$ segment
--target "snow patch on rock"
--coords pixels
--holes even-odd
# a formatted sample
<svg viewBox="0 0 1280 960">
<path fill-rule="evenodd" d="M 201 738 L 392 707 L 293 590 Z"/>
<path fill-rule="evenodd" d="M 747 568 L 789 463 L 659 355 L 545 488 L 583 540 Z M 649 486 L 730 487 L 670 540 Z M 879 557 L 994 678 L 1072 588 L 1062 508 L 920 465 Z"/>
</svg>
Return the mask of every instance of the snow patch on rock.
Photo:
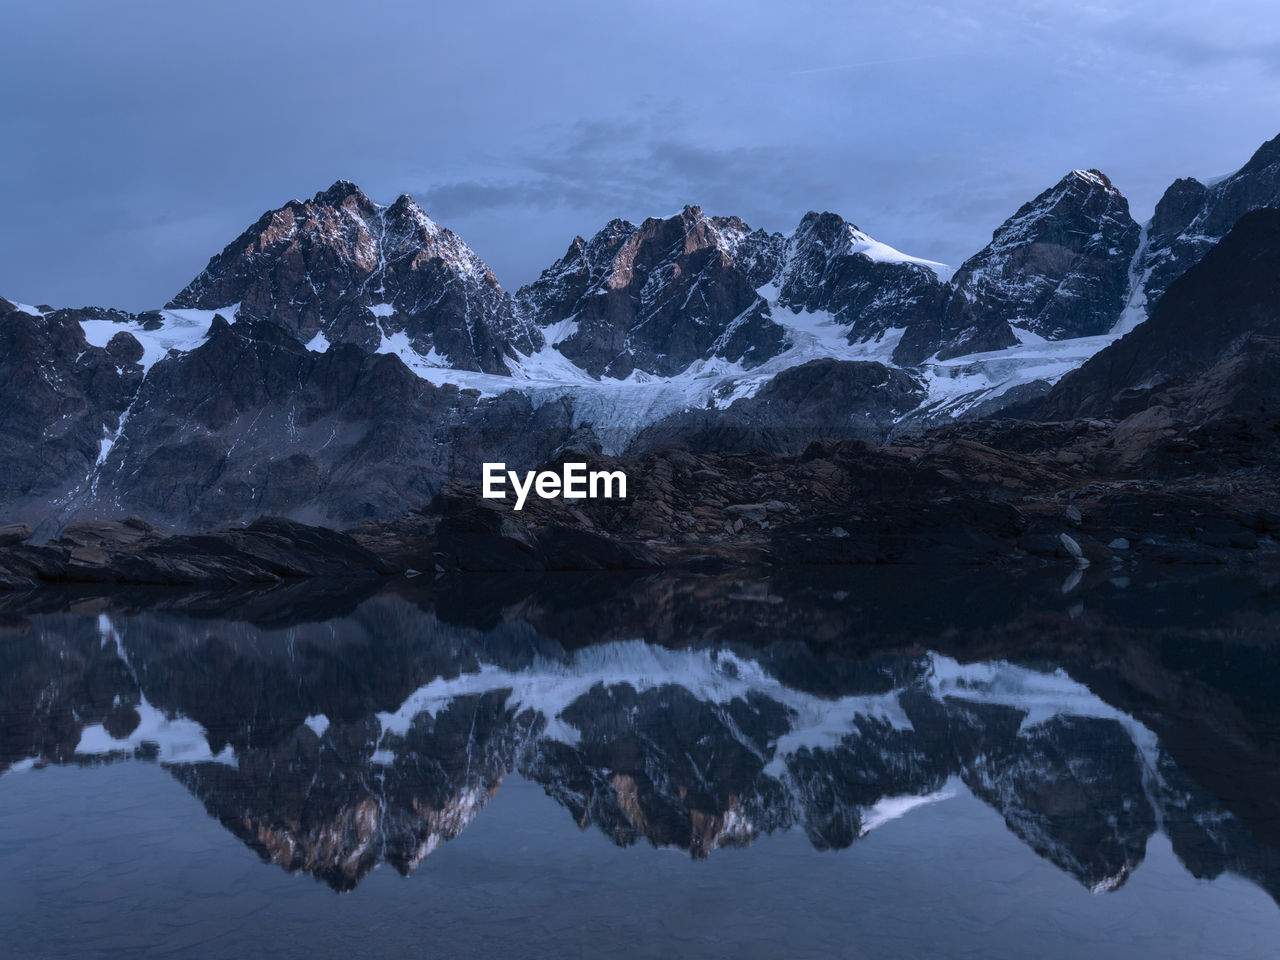
<svg viewBox="0 0 1280 960">
<path fill-rule="evenodd" d="M 182 309 L 166 309 L 159 312 L 162 319 L 159 328 L 149 330 L 136 321 L 120 323 L 104 319 L 84 319 L 80 321 L 86 340 L 93 346 L 104 348 L 117 333 L 126 332 L 136 338 L 143 348 L 142 366 L 145 372 L 171 351 L 186 352 L 199 346 L 206 337 L 215 316 L 220 315 L 230 323 L 234 323 L 239 307 L 239 303 L 212 310 Z"/>
</svg>

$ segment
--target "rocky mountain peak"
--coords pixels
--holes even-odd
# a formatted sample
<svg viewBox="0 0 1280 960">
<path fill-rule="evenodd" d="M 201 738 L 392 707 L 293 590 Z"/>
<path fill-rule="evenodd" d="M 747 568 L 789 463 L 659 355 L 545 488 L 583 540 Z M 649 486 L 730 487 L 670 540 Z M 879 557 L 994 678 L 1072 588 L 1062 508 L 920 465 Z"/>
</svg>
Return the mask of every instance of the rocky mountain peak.
<svg viewBox="0 0 1280 960">
<path fill-rule="evenodd" d="M 1267 171 L 1280 163 L 1280 133 L 1277 136 L 1263 143 L 1244 166 L 1229 179 L 1252 176 Z"/>
<path fill-rule="evenodd" d="M 326 190 L 315 194 L 314 202 L 337 206 L 341 206 L 349 200 L 354 200 L 359 205 L 372 208 L 374 204 L 357 184 L 345 179 L 338 179 Z"/>
<path fill-rule="evenodd" d="M 620 269 L 615 271 L 615 276 L 639 262 L 642 270 L 647 270 L 667 256 L 687 255 L 697 250 L 718 245 L 719 235 L 698 205 L 686 205 L 678 215 L 665 218 L 651 217 L 645 219 L 620 250 L 616 261 Z"/>
<path fill-rule="evenodd" d="M 780 263 L 771 281 L 778 289 L 777 304 L 795 311 L 819 311 L 829 313 L 835 322 L 848 327 L 847 338 L 851 344 L 880 338 L 892 330 L 903 331 L 935 319 L 941 304 L 942 289 L 939 274 L 948 272 L 941 265 L 913 258 L 877 241 L 837 214 L 811 211 L 806 213 L 780 252 Z"/>
<path fill-rule="evenodd" d="M 560 322 L 574 315 L 579 310 L 579 302 L 588 294 L 596 292 L 607 279 L 614 259 L 622 245 L 638 228 L 625 220 L 614 218 L 588 241 L 579 235 L 574 237 L 564 255 L 542 272 L 536 280 L 517 291 L 516 300 L 522 315 L 533 325 L 546 326 Z"/>
<path fill-rule="evenodd" d="M 1157 205 L 1148 233 L 1148 242 L 1136 266 L 1142 283 L 1139 295 L 1144 298 L 1147 310 L 1152 310 L 1171 283 L 1197 262 L 1226 235 L 1243 215 L 1257 208 L 1280 205 L 1280 135 L 1263 144 L 1243 167 L 1231 175 L 1206 185 L 1192 178 L 1179 179 L 1170 186 Z"/>
<path fill-rule="evenodd" d="M 1157 203 L 1148 228 L 1148 242 L 1150 246 L 1163 247 L 1174 241 L 1179 233 L 1185 230 L 1199 212 L 1208 188 L 1196 178 L 1179 178 L 1170 185 Z"/>
<path fill-rule="evenodd" d="M 351 181 L 341 180 L 306 202 L 294 201 L 264 215 L 216 257 L 169 305 L 175 307 L 217 309 L 238 303 L 242 315 L 279 324 L 305 344 L 320 334 L 328 343 L 349 342 L 377 351 L 398 335 L 420 356 L 439 355 L 455 368 L 507 373 L 503 358 L 510 342 L 531 349 L 528 334 L 515 319 L 511 303 L 487 265 L 454 233 L 434 223 L 407 194 L 388 207 L 379 206 Z"/>
<path fill-rule="evenodd" d="M 1127 303 L 1129 266 L 1139 243 L 1141 230 L 1130 214 L 1127 201 L 1106 176 L 1097 170 L 1074 170 L 1022 207 L 994 231 L 991 243 L 957 269 L 949 312 L 992 323 L 1003 322 L 1051 339 L 1097 335 L 1111 330 Z"/>
<path fill-rule="evenodd" d="M 1091 187 L 1099 187 L 1109 192 L 1119 195 L 1119 191 L 1114 186 L 1108 176 L 1099 170 L 1094 168 L 1088 169 L 1078 169 L 1071 171 L 1070 176 Z"/>
<path fill-rule="evenodd" d="M 1106 175 L 1096 170 L 1073 170 L 1056 184 L 1025 204 L 994 231 L 991 244 L 967 263 L 983 257 L 991 250 L 1013 247 L 1030 242 L 1073 244 L 1074 234 L 1080 228 L 1088 225 L 1085 221 L 1119 220 L 1118 227 L 1123 230 L 1133 229 L 1136 237 L 1137 225 L 1129 214 L 1127 201 Z"/>
<path fill-rule="evenodd" d="M 844 252 L 840 248 L 842 242 L 847 241 L 850 231 L 858 231 L 857 227 L 835 213 L 809 211 L 802 218 L 794 234 L 794 242 L 797 246 L 805 244 L 818 243 L 836 253 Z"/>
<path fill-rule="evenodd" d="M 592 375 L 625 378 L 634 371 L 669 376 L 710 355 L 729 326 L 759 300 L 748 277 L 734 267 L 735 253 L 752 232 L 740 218 L 709 218 L 698 205 L 687 205 L 675 216 L 646 218 L 638 227 L 621 220 L 613 220 L 587 243 L 577 237 L 564 256 L 516 296 L 524 314 L 543 327 L 572 320 L 576 325 L 555 347 Z"/>
<path fill-rule="evenodd" d="M 421 230 L 424 236 L 433 238 L 440 234 L 443 229 L 429 217 L 409 194 L 401 194 L 386 210 L 386 219 L 390 222 L 403 222 Z"/>
</svg>

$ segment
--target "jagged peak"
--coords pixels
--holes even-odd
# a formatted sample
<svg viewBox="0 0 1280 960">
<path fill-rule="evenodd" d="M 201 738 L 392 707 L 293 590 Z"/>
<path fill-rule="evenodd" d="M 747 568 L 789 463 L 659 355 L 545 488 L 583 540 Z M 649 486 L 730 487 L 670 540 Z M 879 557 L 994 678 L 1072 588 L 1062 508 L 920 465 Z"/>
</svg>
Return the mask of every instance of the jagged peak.
<svg viewBox="0 0 1280 960">
<path fill-rule="evenodd" d="M 427 216 L 425 212 L 411 195 L 407 193 L 401 193 L 387 209 L 389 214 L 390 212 L 415 213 L 425 217 Z"/>
<path fill-rule="evenodd" d="M 372 202 L 360 187 L 352 181 L 344 179 L 338 179 L 327 190 L 317 193 L 314 198 L 315 201 L 338 205 L 350 198 L 354 198 L 366 204 L 372 205 Z"/>
<path fill-rule="evenodd" d="M 232 326 L 221 311 L 214 314 L 206 334 L 206 339 L 214 339 L 232 333 Z"/>
<path fill-rule="evenodd" d="M 695 204 L 686 204 L 676 213 L 665 216 L 650 216 L 645 218 L 640 225 L 639 229 L 651 229 L 659 225 L 670 224 L 678 222 L 687 225 L 695 224 L 700 221 L 707 219 L 701 207 Z M 611 224 L 617 221 L 610 221 Z"/>
<path fill-rule="evenodd" d="M 587 259 L 588 245 L 581 235 L 575 235 L 568 246 L 564 254 L 549 267 L 543 270 L 535 283 L 551 275 L 559 273 L 565 269 L 579 265 Z"/>
<path fill-rule="evenodd" d="M 860 233 L 859 228 L 838 214 L 828 211 L 808 211 L 802 218 L 795 231 L 795 237 L 817 237 L 826 243 L 837 242 L 851 230 Z"/>
<path fill-rule="evenodd" d="M 1251 173 L 1271 166 L 1280 162 L 1280 134 L 1263 143 L 1255 152 L 1247 163 L 1234 174 L 1226 179 L 1230 180 L 1242 174 Z"/>
<path fill-rule="evenodd" d="M 452 232 L 436 223 L 417 203 L 411 195 L 403 193 L 386 210 L 386 218 L 392 222 L 405 221 L 422 229 L 427 236 L 434 238 L 443 234 L 453 236 Z M 460 237 L 457 242 L 462 243 Z"/>
<path fill-rule="evenodd" d="M 1081 181 L 1090 186 L 1102 188 L 1108 192 L 1119 195 L 1119 191 L 1106 174 L 1095 168 L 1073 170 L 1063 179 L 1062 183 L 1072 180 Z"/>
<path fill-rule="evenodd" d="M 965 262 L 977 262 L 993 249 L 1021 242 L 1047 217 L 1055 217 L 1068 210 L 1087 207 L 1093 198 L 1106 197 L 1106 202 L 1123 204 L 1127 216 L 1127 201 L 1106 175 L 1095 169 L 1083 170 L 1072 170 L 1057 182 L 1023 205 L 993 231 L 991 244 Z"/>
<path fill-rule="evenodd" d="M 878 263 L 908 265 L 929 270 L 941 281 L 948 280 L 954 271 L 950 266 L 910 255 L 876 239 L 839 215 L 828 211 L 819 212 L 809 211 L 802 218 L 789 242 L 789 262 L 821 247 L 823 257 L 835 257 L 857 255 Z M 783 277 L 789 272 L 789 267 L 784 265 Z"/>
<path fill-rule="evenodd" d="M 1197 214 L 1209 188 L 1195 177 L 1176 179 L 1164 192 L 1155 206 L 1152 217 L 1148 224 L 1149 237 L 1165 243 L 1186 227 Z"/>
<path fill-rule="evenodd" d="M 593 248 L 599 245 L 611 243 L 635 233 L 639 227 L 623 218 L 614 218 L 609 221 L 586 242 L 587 247 Z"/>
</svg>

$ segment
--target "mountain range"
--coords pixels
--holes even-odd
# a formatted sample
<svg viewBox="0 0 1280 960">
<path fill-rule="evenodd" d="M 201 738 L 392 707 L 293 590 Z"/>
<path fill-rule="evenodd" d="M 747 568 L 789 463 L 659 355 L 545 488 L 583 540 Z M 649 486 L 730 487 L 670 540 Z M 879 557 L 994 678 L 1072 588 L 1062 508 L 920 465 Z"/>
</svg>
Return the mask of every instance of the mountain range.
<svg viewBox="0 0 1280 960">
<path fill-rule="evenodd" d="M 1222 304 L 1177 284 L 1252 210 L 1280 204 L 1280 140 L 1277 136 L 1233 175 L 1208 184 L 1185 178 L 1170 185 L 1147 224 L 1136 223 L 1120 190 L 1099 170 L 1073 170 L 998 226 L 990 243 L 955 269 L 894 250 L 834 213 L 808 213 L 791 234 L 771 233 L 690 205 L 671 217 L 609 222 L 589 240 L 579 237 L 532 283 L 510 293 L 462 238 L 431 220 L 407 194 L 383 207 L 347 181 L 262 215 L 161 309 L 134 314 L 107 308 L 56 309 L 0 301 L 0 449 L 10 466 L 0 484 L 5 520 L 26 523 L 45 538 L 72 521 L 134 514 L 171 529 L 198 530 L 271 513 L 335 527 L 384 520 L 420 505 L 453 479 L 475 479 L 484 460 L 529 469 L 568 449 L 629 456 L 671 446 L 798 453 L 817 437 L 886 441 L 922 429 L 993 416 L 1056 419 L 1127 416 L 1169 380 L 1237 361 L 1240 345 L 1261 321 L 1256 309 L 1220 324 Z M 1254 225 L 1259 243 L 1220 270 L 1273 270 L 1265 227 Z M 1270 353 L 1254 338 L 1255 359 Z"/>
</svg>

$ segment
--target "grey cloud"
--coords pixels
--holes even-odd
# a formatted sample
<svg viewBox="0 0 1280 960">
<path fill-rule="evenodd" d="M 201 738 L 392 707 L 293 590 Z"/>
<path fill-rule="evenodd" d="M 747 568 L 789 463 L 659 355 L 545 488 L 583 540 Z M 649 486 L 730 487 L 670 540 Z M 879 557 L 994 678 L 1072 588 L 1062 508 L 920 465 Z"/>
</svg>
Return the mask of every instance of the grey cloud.
<svg viewBox="0 0 1280 960">
<path fill-rule="evenodd" d="M 1146 216 L 1165 185 L 1179 175 L 1212 176 L 1236 168 L 1278 128 L 1280 32 L 1271 0 L 1138 0 L 1125 4 L 1034 0 L 998 6 L 982 0 L 916 3 L 730 0 L 601 4 L 580 0 L 537 5 L 511 0 L 479 0 L 469 8 L 404 0 L 370 0 L 356 18 L 337 0 L 227 1 L 215 8 L 151 0 L 108 6 L 91 0 L 64 0 L 58 4 L 10 4 L 0 18 L 7 53 L 0 61 L 0 128 L 5 134 L 5 176 L 0 179 L 0 293 L 27 301 L 148 307 L 166 300 L 262 211 L 346 176 L 383 201 L 407 191 L 489 260 L 506 286 L 517 286 L 561 254 L 574 233 L 589 234 L 611 218 L 670 214 L 689 201 L 769 229 L 790 230 L 807 209 L 834 209 L 882 240 L 921 256 L 956 263 L 982 245 L 1003 217 L 1075 166 L 1101 166 Z"/>
</svg>

